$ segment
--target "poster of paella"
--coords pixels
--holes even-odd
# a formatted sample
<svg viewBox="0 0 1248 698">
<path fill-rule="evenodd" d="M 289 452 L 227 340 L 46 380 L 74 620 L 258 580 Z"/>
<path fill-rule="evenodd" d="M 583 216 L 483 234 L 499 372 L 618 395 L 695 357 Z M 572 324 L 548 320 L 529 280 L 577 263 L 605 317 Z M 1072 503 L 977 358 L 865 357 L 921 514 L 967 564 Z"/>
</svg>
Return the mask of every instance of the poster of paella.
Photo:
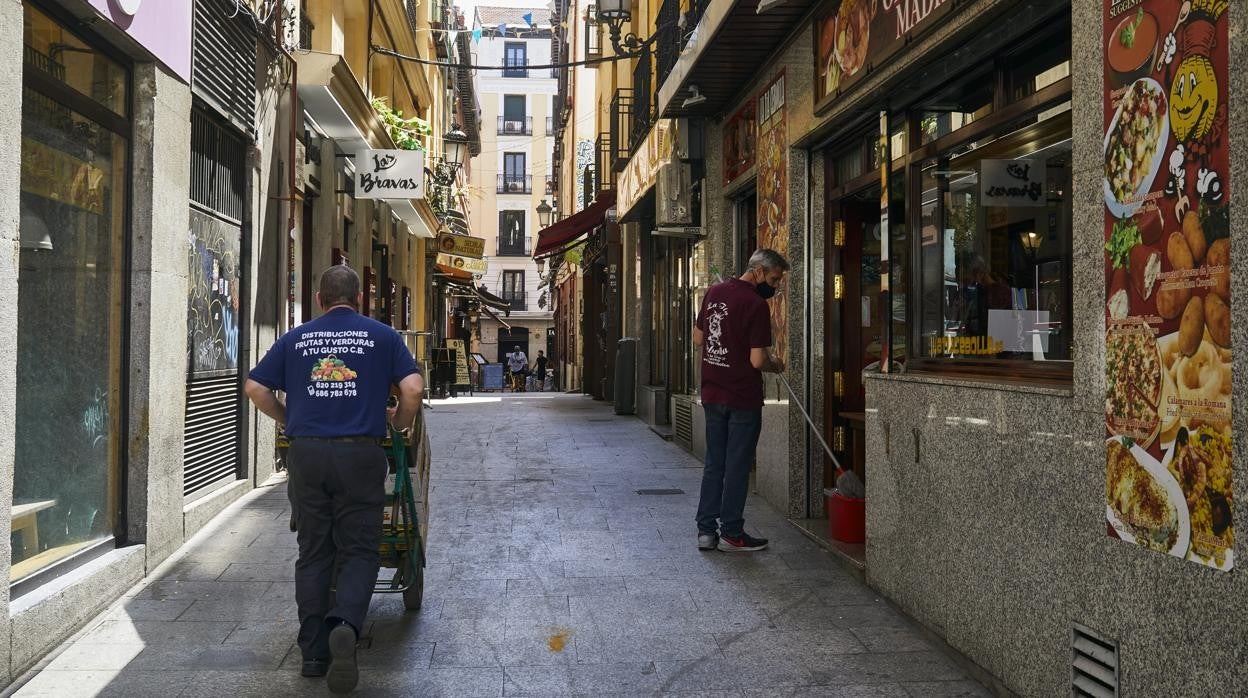
<svg viewBox="0 0 1248 698">
<path fill-rule="evenodd" d="M 942 17 L 954 9 L 955 1 L 949 0 L 829 0 L 815 19 L 814 35 L 815 47 L 815 94 L 816 112 L 822 112 L 832 98 L 883 64 L 886 60 L 921 34 L 937 24 Z"/>
<path fill-rule="evenodd" d="M 788 233 L 787 132 L 785 114 L 785 76 L 783 72 L 763 89 L 758 98 L 759 140 L 757 159 L 757 238 L 759 247 L 772 249 L 788 258 Z M 787 360 L 787 294 L 779 292 L 769 304 L 771 312 L 773 341 L 772 349 L 775 356 Z"/>
<path fill-rule="evenodd" d="M 1231 393 L 1232 381 L 1231 242 L 1229 236 L 1228 35 L 1227 0 L 1106 0 L 1104 24 L 1103 180 L 1106 298 L 1106 517 L 1109 536 L 1224 571 L 1234 568 Z"/>
</svg>

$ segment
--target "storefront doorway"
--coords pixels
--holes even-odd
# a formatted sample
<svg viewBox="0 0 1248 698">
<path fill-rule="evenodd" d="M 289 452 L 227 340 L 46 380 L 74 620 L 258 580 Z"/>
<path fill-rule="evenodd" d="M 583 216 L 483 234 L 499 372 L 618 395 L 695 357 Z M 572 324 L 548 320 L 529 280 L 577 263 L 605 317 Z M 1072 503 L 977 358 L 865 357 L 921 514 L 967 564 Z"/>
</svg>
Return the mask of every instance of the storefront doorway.
<svg viewBox="0 0 1248 698">
<path fill-rule="evenodd" d="M 500 328 L 498 334 L 497 362 L 506 364 L 507 355 L 513 352 L 517 346 L 529 359 L 531 364 L 533 357 L 529 355 L 529 340 L 528 327 Z"/>
</svg>

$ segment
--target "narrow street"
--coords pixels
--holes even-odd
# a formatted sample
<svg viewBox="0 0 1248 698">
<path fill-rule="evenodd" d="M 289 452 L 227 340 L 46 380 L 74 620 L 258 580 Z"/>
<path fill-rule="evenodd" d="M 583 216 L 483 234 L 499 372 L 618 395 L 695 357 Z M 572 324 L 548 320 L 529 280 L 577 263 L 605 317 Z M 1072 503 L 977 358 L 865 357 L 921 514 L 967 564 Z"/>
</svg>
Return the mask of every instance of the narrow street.
<svg viewBox="0 0 1248 698">
<path fill-rule="evenodd" d="M 362 643 L 359 695 L 396 696 L 630 695 L 943 697 L 988 695 L 905 619 L 758 498 L 751 496 L 746 529 L 771 540 L 770 549 L 753 555 L 697 551 L 692 522 L 702 466 L 680 448 L 659 438 L 636 418 L 615 416 L 608 405 L 561 393 L 467 398 L 440 402 L 427 416 L 435 444 L 425 605 L 420 612 L 405 613 L 397 596 L 376 596 Z M 327 695 L 324 681 L 300 678 L 293 585 L 294 535 L 287 530 L 289 507 L 280 477 L 232 506 L 179 553 L 42 664 L 42 671 L 17 691 L 16 696 L 252 696 Z"/>
</svg>

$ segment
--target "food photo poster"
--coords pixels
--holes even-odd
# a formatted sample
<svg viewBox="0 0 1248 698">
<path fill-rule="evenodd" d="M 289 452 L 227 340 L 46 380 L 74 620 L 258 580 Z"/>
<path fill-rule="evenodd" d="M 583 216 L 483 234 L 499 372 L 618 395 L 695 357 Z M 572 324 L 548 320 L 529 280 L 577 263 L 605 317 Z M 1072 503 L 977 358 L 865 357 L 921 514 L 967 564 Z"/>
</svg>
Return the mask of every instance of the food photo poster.
<svg viewBox="0 0 1248 698">
<path fill-rule="evenodd" d="M 1229 207 L 1228 61 L 1228 0 L 1106 0 L 1104 7 L 1104 215 L 1106 299 L 1106 516 L 1109 536 L 1225 572 L 1234 568 L 1231 393 L 1232 381 Z"/>
</svg>

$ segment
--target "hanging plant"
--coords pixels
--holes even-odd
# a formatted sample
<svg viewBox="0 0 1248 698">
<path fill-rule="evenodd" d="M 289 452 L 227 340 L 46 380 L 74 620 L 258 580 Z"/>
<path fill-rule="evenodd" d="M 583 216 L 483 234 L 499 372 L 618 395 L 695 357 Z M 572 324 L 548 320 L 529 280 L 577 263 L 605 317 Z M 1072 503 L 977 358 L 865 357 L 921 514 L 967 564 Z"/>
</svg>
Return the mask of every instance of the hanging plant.
<svg viewBox="0 0 1248 698">
<path fill-rule="evenodd" d="M 408 150 L 426 151 L 425 139 L 432 134 L 432 129 L 428 122 L 418 117 L 404 117 L 401 110 L 395 111 L 388 104 L 386 98 L 381 97 L 372 99 L 371 105 L 384 122 L 388 133 L 399 149 Z"/>
</svg>

